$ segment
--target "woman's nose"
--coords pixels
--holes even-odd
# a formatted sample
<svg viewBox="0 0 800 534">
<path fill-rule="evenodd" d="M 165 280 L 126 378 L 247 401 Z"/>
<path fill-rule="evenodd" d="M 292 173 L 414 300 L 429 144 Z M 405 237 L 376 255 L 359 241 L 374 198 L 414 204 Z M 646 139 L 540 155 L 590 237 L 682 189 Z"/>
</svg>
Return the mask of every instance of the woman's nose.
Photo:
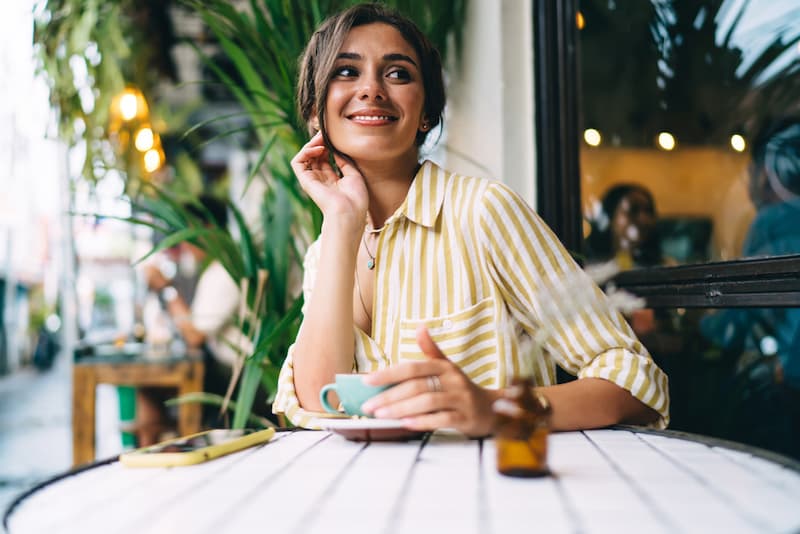
<svg viewBox="0 0 800 534">
<path fill-rule="evenodd" d="M 359 91 L 359 100 L 384 100 L 386 97 L 386 93 L 381 78 L 370 76 L 365 76 Z"/>
</svg>

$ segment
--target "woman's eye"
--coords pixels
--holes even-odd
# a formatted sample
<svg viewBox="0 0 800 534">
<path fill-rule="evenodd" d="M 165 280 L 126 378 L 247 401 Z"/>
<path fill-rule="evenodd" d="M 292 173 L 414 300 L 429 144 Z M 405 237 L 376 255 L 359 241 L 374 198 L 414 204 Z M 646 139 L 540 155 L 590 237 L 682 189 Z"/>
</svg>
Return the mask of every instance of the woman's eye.
<svg viewBox="0 0 800 534">
<path fill-rule="evenodd" d="M 358 75 L 358 71 L 354 67 L 350 66 L 344 66 L 337 68 L 334 72 L 334 77 L 338 77 L 347 78 L 354 77 Z"/>
<path fill-rule="evenodd" d="M 403 81 L 407 81 L 411 80 L 411 76 L 409 72 L 405 69 L 400 68 L 392 70 L 388 73 L 388 77 L 392 79 L 402 80 Z"/>
</svg>

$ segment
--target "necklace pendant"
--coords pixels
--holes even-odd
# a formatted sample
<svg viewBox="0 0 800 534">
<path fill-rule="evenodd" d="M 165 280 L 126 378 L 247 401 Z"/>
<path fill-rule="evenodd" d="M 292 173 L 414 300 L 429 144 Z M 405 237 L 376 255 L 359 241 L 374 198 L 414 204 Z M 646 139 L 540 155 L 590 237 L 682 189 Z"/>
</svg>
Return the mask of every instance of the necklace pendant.
<svg viewBox="0 0 800 534">
<path fill-rule="evenodd" d="M 369 259 L 367 262 L 367 266 L 369 270 L 373 270 L 375 266 L 375 262 L 374 259 Z"/>
</svg>

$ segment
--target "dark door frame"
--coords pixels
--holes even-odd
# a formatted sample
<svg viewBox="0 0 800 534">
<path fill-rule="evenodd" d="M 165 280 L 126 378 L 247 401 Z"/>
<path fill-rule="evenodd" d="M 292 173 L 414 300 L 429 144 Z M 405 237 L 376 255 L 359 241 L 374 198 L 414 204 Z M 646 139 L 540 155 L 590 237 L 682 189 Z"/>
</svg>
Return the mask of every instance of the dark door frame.
<svg viewBox="0 0 800 534">
<path fill-rule="evenodd" d="M 580 210 L 579 128 L 578 73 L 578 41 L 576 27 L 577 0 L 533 0 L 535 103 L 535 137 L 537 160 L 537 212 L 558 236 L 569 251 L 578 252 L 582 249 L 582 222 Z"/>
</svg>

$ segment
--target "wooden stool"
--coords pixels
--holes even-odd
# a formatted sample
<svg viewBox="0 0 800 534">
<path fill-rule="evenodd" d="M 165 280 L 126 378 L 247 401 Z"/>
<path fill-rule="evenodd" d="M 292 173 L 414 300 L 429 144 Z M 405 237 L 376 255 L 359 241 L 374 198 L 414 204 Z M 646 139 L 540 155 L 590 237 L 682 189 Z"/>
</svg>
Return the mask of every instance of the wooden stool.
<svg viewBox="0 0 800 534">
<path fill-rule="evenodd" d="M 202 391 L 203 386 L 204 366 L 201 357 L 181 358 L 172 358 L 165 360 L 130 359 L 86 358 L 78 359 L 73 366 L 73 398 L 72 421 L 73 443 L 73 466 L 95 461 L 95 435 L 96 385 L 101 384 L 125 385 L 136 387 L 176 387 L 179 395 Z M 197 403 L 184 403 L 179 406 L 178 429 L 179 433 L 184 436 L 201 431 L 201 405 Z"/>
</svg>

